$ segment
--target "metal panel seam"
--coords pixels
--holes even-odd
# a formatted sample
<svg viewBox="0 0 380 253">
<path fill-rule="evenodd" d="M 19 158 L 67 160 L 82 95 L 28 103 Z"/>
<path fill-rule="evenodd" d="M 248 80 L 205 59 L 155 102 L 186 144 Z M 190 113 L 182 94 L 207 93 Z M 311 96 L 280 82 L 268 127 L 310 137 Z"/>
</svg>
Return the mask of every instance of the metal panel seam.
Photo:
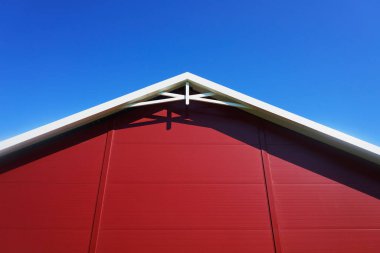
<svg viewBox="0 0 380 253">
<path fill-rule="evenodd" d="M 102 166 L 99 183 L 98 192 L 97 196 L 93 223 L 91 231 L 90 241 L 89 248 L 89 253 L 95 253 L 96 251 L 98 237 L 103 207 L 103 203 L 105 192 L 110 160 L 112 145 L 114 134 L 114 125 L 112 120 L 109 127 L 107 134 L 104 154 Z"/>
<path fill-rule="evenodd" d="M 263 173 L 265 182 L 265 187 L 268 203 L 269 215 L 272 232 L 274 247 L 276 253 L 281 253 L 282 251 L 280 243 L 280 238 L 277 219 L 276 215 L 273 190 L 271 176 L 269 158 L 267 151 L 265 131 L 263 126 L 260 126 L 258 130 L 259 134 L 259 139 L 260 151 L 262 162 Z"/>
</svg>

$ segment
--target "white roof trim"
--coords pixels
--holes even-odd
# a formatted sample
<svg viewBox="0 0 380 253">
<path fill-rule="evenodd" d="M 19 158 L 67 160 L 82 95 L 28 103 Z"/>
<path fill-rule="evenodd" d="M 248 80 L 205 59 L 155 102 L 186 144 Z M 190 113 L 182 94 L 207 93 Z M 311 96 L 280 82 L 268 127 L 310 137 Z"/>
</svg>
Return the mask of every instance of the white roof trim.
<svg viewBox="0 0 380 253">
<path fill-rule="evenodd" d="M 187 72 L 173 77 L 120 97 L 99 105 L 45 125 L 0 142 L 0 157 L 33 144 L 75 128 L 109 115 L 121 110 L 128 104 L 158 96 L 160 92 L 169 91 L 183 85 L 188 81 L 194 86 L 197 86 L 221 96 L 225 97 L 249 107 L 248 112 L 292 130 L 320 141 L 378 164 L 380 164 L 380 147 L 351 136 L 326 126 L 320 124 L 284 110 L 238 92 L 216 83 Z"/>
</svg>

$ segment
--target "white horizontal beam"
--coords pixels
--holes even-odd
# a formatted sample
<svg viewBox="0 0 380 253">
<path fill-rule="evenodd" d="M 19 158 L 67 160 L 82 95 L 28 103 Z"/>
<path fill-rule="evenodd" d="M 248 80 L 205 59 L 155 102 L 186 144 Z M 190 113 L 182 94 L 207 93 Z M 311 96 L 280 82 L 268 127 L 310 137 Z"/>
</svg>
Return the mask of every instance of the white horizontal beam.
<svg viewBox="0 0 380 253">
<path fill-rule="evenodd" d="M 190 95 L 190 99 L 195 98 L 201 98 L 205 97 L 214 96 L 215 94 L 211 92 L 206 92 L 208 93 L 204 93 L 198 94 Z"/>
<path fill-rule="evenodd" d="M 185 96 L 180 94 L 178 94 L 167 92 L 162 92 L 159 94 L 164 96 L 176 98 L 181 98 L 185 99 Z"/>
<path fill-rule="evenodd" d="M 204 98 L 215 95 L 214 93 L 210 92 L 199 94 L 189 95 L 189 86 L 186 86 L 186 95 L 177 94 L 168 92 L 161 92 L 160 95 L 171 97 L 169 98 L 161 99 L 148 101 L 140 102 L 126 105 L 124 108 L 138 107 L 141 106 L 156 104 L 171 102 L 176 101 L 185 100 L 186 105 L 188 105 L 190 101 L 191 100 L 209 103 L 219 104 L 221 105 L 237 107 L 242 108 L 247 108 L 246 106 L 236 103 L 210 99 Z"/>
<path fill-rule="evenodd" d="M 248 108 L 247 106 L 240 104 L 231 102 L 227 102 L 218 100 L 209 99 L 205 98 L 194 97 L 190 99 L 193 100 L 203 102 L 218 104 L 227 106 L 231 106 L 241 108 Z"/>
<path fill-rule="evenodd" d="M 204 98 L 204 97 L 213 95 L 213 93 L 203 93 L 205 94 L 201 94 L 191 95 L 187 97 L 188 101 L 192 100 L 195 101 L 218 104 L 222 105 L 235 107 L 242 108 L 248 108 L 248 107 L 237 103 L 229 102 Z M 138 107 L 141 106 L 156 104 L 171 102 L 183 100 L 187 100 L 185 95 L 180 95 L 172 93 L 170 93 L 171 98 L 162 99 L 147 101 L 130 104 L 126 105 L 124 108 Z M 171 96 L 173 95 L 179 95 L 177 96 Z M 187 105 L 189 104 L 188 102 Z"/>
<path fill-rule="evenodd" d="M 176 97 L 178 98 L 171 98 L 155 100 L 140 102 L 126 105 L 124 108 L 127 108 L 136 107 L 148 105 L 157 104 L 163 103 L 177 101 L 185 99 L 181 97 Z"/>
<path fill-rule="evenodd" d="M 215 94 L 211 92 L 208 92 L 206 93 L 197 94 L 189 95 L 190 100 L 192 98 L 200 98 L 214 96 Z M 160 95 L 170 97 L 177 98 L 181 98 L 185 99 L 185 95 L 179 94 L 168 92 L 161 92 Z"/>
</svg>

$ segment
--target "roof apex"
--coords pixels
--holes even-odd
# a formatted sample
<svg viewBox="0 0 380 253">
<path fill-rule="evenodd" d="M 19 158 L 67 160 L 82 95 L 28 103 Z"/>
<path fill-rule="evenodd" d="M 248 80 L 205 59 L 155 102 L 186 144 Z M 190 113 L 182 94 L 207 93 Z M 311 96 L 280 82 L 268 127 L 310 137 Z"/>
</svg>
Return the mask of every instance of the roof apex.
<svg viewBox="0 0 380 253">
<path fill-rule="evenodd" d="M 0 156 L 2 156 L 49 138 L 117 112 L 125 109 L 127 105 L 152 98 L 158 95 L 162 92 L 169 91 L 184 85 L 188 81 L 194 86 L 212 92 L 221 97 L 225 97 L 246 107 L 244 110 L 259 117 L 302 134 L 370 161 L 380 165 L 380 147 L 341 132 L 279 108 L 236 91 L 229 88 L 188 72 L 185 72 L 178 75 L 109 101 L 69 116 L 10 138 L 0 142 Z"/>
</svg>

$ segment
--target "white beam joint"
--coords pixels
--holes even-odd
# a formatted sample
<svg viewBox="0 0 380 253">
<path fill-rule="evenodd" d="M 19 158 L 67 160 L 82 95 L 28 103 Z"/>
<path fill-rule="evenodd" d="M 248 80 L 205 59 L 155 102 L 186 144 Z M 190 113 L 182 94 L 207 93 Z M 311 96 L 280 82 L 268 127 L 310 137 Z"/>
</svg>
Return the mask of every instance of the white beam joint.
<svg viewBox="0 0 380 253">
<path fill-rule="evenodd" d="M 190 100 L 189 96 L 190 92 L 190 89 L 189 82 L 186 82 L 185 88 L 186 90 L 185 97 L 186 105 L 189 105 Z"/>
</svg>

